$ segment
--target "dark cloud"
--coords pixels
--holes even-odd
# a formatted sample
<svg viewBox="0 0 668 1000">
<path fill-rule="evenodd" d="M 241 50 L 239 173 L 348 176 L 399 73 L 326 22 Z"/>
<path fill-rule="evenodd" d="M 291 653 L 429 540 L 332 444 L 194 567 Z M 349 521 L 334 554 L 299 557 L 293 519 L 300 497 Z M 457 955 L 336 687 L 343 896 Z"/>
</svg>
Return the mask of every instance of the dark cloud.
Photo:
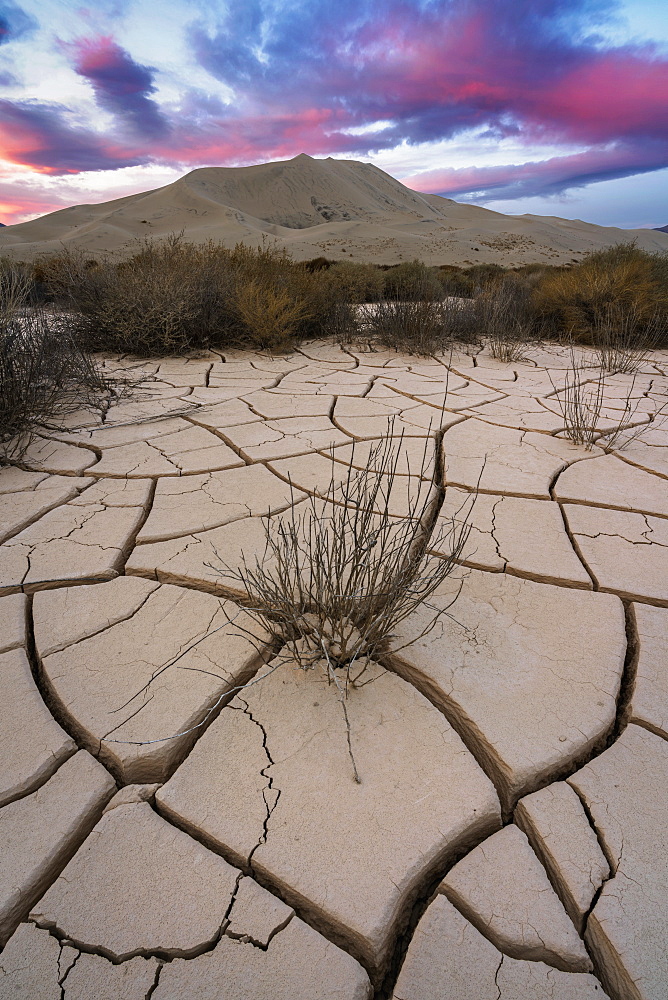
<svg viewBox="0 0 668 1000">
<path fill-rule="evenodd" d="M 10 42 L 28 34 L 38 26 L 34 18 L 17 5 L 11 2 L 0 2 L 0 45 Z"/>
<path fill-rule="evenodd" d="M 169 130 L 168 122 L 155 101 L 149 97 L 156 89 L 153 82 L 154 69 L 136 63 L 128 53 L 108 36 L 91 39 L 82 39 L 65 47 L 74 55 L 74 68 L 79 75 L 89 81 L 93 88 L 97 102 L 101 108 L 117 116 L 120 122 L 136 134 L 149 139 L 162 138 Z"/>
<path fill-rule="evenodd" d="M 57 105 L 26 101 L 20 103 L 0 99 L 0 138 L 5 158 L 11 162 L 30 166 L 39 171 L 52 174 L 99 170 L 138 165 L 146 161 L 148 157 L 123 148 L 114 142 L 86 129 L 70 125 L 67 121 L 67 110 Z"/>
</svg>

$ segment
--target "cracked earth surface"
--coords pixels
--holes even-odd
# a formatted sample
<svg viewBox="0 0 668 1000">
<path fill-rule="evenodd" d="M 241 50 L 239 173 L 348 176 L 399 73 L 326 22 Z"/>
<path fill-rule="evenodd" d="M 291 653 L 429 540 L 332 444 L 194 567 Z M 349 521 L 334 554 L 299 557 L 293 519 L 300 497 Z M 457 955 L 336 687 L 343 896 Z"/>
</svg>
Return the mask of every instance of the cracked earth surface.
<svg viewBox="0 0 668 1000">
<path fill-rule="evenodd" d="M 559 401 L 570 359 L 559 347 L 531 347 L 524 362 L 501 364 L 484 352 L 423 359 L 315 341 L 284 357 L 237 351 L 188 359 L 99 358 L 109 372 L 128 376 L 136 387 L 103 415 L 81 411 L 41 430 L 18 466 L 0 468 L 0 842 L 0 999 L 15 1000 L 457 1000 L 667 1000 L 668 991 L 668 416 L 656 416 L 668 395 L 668 352 L 652 354 L 637 374 L 608 377 L 595 447 L 588 451 L 565 440 Z M 244 594 L 219 569 L 264 553 L 265 529 L 311 495 L 324 498 L 332 475 L 366 465 L 390 420 L 403 445 L 390 514 L 405 517 L 410 497 L 425 491 L 440 503 L 429 548 L 436 558 L 448 556 L 447 524 L 467 519 L 472 529 L 456 570 L 431 600 L 444 609 L 461 588 L 451 612 L 423 637 L 424 609 L 403 622 L 388 651 L 346 701 L 350 731 L 323 674 L 273 662 L 274 651 L 243 609 Z M 647 430 L 608 437 L 631 397 L 634 423 Z M 419 476 L 424 448 L 432 463 Z M 352 772 L 347 737 L 361 781 Z"/>
</svg>

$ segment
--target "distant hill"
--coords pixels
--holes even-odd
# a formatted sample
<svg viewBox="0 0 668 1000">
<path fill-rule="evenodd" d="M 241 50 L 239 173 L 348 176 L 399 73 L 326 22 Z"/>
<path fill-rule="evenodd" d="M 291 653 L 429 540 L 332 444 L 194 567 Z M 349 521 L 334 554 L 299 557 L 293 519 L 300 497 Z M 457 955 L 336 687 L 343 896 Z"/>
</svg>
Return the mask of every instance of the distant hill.
<svg viewBox="0 0 668 1000">
<path fill-rule="evenodd" d="M 561 263 L 576 259 L 585 252 L 631 238 L 650 251 L 668 249 L 668 234 L 647 230 L 627 231 L 558 218 L 531 215 L 509 216 L 434 195 L 417 193 L 372 164 L 350 160 L 318 159 L 302 154 L 290 160 L 237 168 L 210 167 L 194 170 L 168 186 L 101 204 L 73 206 L 24 223 L 6 227 L 0 235 L 0 253 L 28 259 L 42 252 L 59 251 L 63 245 L 76 245 L 92 256 L 122 249 L 132 240 L 184 231 L 187 238 L 198 242 L 213 239 L 231 247 L 239 241 L 256 246 L 269 239 L 299 260 L 320 257 L 391 264 L 416 258 L 431 264 L 467 264 L 493 262 L 510 266 L 536 262 Z"/>
<path fill-rule="evenodd" d="M 663 227 L 656 227 L 653 231 L 668 233 L 668 225 L 667 225 Z"/>
</svg>

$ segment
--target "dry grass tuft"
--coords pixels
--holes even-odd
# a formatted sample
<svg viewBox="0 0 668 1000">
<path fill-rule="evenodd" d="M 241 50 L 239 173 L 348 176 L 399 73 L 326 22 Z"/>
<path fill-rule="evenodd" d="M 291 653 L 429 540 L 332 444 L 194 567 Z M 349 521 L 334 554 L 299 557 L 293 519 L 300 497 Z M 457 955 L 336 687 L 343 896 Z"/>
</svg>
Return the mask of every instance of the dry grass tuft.
<svg viewBox="0 0 668 1000">
<path fill-rule="evenodd" d="M 355 469 L 354 449 L 342 475 L 334 470 L 342 466 L 332 457 L 332 477 L 321 497 L 312 496 L 278 517 L 265 519 L 265 544 L 263 554 L 249 561 L 243 554 L 239 566 L 220 564 L 209 566 L 248 595 L 240 603 L 255 625 L 248 629 L 237 622 L 238 615 L 230 620 L 264 654 L 268 638 L 275 652 L 267 670 L 246 683 L 223 693 L 198 724 L 180 733 L 147 742 L 157 743 L 187 735 L 206 724 L 213 713 L 235 693 L 257 684 L 282 666 L 296 664 L 304 670 L 322 669 L 337 693 L 346 724 L 349 752 L 355 781 L 361 782 L 352 749 L 346 701 L 350 688 L 360 688 L 370 682 L 369 665 L 388 651 L 399 624 L 422 605 L 433 611 L 419 638 L 429 633 L 457 599 L 458 590 L 445 608 L 431 607 L 428 600 L 461 562 L 470 530 L 467 516 L 456 515 L 433 539 L 432 535 L 444 497 L 440 456 L 441 435 L 426 437 L 422 461 L 414 475 L 398 475 L 404 435 L 394 438 L 392 420 L 386 436 L 372 449 L 362 470 Z M 396 498 L 407 491 L 407 517 L 392 513 Z M 189 647 L 155 673 L 154 680 L 193 647 Z M 430 555 L 430 547 L 449 553 L 446 557 Z"/>
<path fill-rule="evenodd" d="M 633 397 L 636 379 L 635 374 L 630 384 L 619 416 L 608 422 L 601 417 L 605 401 L 606 369 L 602 366 L 595 370 L 587 359 L 576 360 L 572 350 L 570 367 L 565 378 L 564 387 L 559 391 L 553 380 L 552 383 L 565 425 L 565 436 L 575 444 L 582 445 L 589 451 L 599 439 L 604 439 L 605 447 L 610 448 L 617 446 L 618 450 L 641 436 L 651 423 L 667 409 L 668 402 L 641 421 L 635 419 L 639 401 Z"/>
<path fill-rule="evenodd" d="M 566 374 L 563 389 L 559 390 L 550 376 L 565 426 L 565 436 L 575 444 L 584 446 L 586 450 L 591 450 L 596 439 L 600 434 L 600 416 L 604 399 L 605 379 L 603 370 L 599 372 L 599 376 L 593 380 L 591 364 L 585 360 L 577 360 L 571 352 L 571 365 Z"/>
</svg>

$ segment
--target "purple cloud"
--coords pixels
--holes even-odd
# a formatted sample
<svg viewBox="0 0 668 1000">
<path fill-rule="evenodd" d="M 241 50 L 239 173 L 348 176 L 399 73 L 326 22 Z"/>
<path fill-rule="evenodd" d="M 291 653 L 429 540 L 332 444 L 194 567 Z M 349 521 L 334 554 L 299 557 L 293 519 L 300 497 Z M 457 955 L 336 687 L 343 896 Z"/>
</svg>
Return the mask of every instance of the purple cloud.
<svg viewBox="0 0 668 1000">
<path fill-rule="evenodd" d="M 37 21 L 17 5 L 11 2 L 0 2 L 0 45 L 6 44 L 28 34 L 37 27 Z"/>
<path fill-rule="evenodd" d="M 543 161 L 481 167 L 467 167 L 423 172 L 403 179 L 407 186 L 419 191 L 467 201 L 505 200 L 559 194 L 567 190 L 585 186 L 596 182 L 617 179 L 660 169 L 668 163 L 668 142 L 657 143 L 637 150 L 632 146 L 622 146 L 612 149 L 591 149 L 581 153 L 551 158 Z"/>
<path fill-rule="evenodd" d="M 492 129 L 496 134 L 523 133 L 527 139 L 597 143 L 639 138 L 662 138 L 668 125 L 668 61 L 649 46 L 605 47 L 590 26 L 605 17 L 606 5 L 599 0 L 433 0 L 429 3 L 404 0 L 344 0 L 334 5 L 327 0 L 305 0 L 286 6 L 255 0 L 241 11 L 234 8 L 212 33 L 200 23 L 191 27 L 190 36 L 196 57 L 211 74 L 236 90 L 243 115 L 260 106 L 280 114 L 315 106 L 340 112 L 339 129 L 390 120 L 382 135 L 366 134 L 367 151 L 402 142 L 417 143 L 450 138 L 471 127 Z"/>
<path fill-rule="evenodd" d="M 120 122 L 136 134 L 151 139 L 162 138 L 169 130 L 169 123 L 155 101 L 149 99 L 156 89 L 153 83 L 153 68 L 140 65 L 110 37 L 105 36 L 92 39 L 81 39 L 65 47 L 74 53 L 74 66 L 77 74 L 89 81 L 93 88 L 97 102 L 102 108 L 117 116 Z"/>
<path fill-rule="evenodd" d="M 0 99 L 0 145 L 3 157 L 10 162 L 28 165 L 37 171 L 52 174 L 76 173 L 85 170 L 94 171 L 136 165 L 146 162 L 147 157 L 126 149 L 94 132 L 69 125 L 66 120 L 66 109 L 57 105 L 26 101 L 20 103 Z"/>
</svg>

